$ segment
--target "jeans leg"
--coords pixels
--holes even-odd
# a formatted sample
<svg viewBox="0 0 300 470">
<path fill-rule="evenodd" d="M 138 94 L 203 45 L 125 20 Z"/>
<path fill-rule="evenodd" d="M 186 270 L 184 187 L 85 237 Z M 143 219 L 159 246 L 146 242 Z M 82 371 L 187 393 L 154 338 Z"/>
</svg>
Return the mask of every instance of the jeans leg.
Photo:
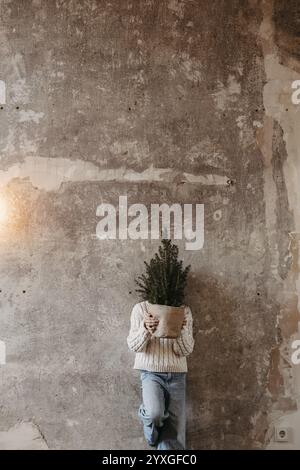
<svg viewBox="0 0 300 470">
<path fill-rule="evenodd" d="M 160 433 L 158 442 L 157 449 L 164 450 L 170 449 L 179 450 L 185 449 L 186 441 L 186 373 L 172 373 L 171 378 L 167 380 L 168 388 L 168 408 L 169 416 L 166 420 Z"/>
<path fill-rule="evenodd" d="M 150 445 L 155 445 L 159 435 L 159 428 L 161 428 L 165 419 L 169 416 L 165 409 L 165 393 L 162 381 L 155 373 L 145 371 L 141 373 L 143 402 L 139 408 L 138 414 L 144 426 L 144 434 L 147 441 Z"/>
</svg>

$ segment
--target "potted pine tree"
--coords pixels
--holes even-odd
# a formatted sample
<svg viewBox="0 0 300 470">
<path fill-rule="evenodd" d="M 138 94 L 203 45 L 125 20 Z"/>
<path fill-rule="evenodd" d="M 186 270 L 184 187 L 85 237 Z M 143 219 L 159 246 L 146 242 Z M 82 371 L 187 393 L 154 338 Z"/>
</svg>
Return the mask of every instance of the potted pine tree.
<svg viewBox="0 0 300 470">
<path fill-rule="evenodd" d="M 138 277 L 135 281 L 138 287 L 137 291 L 145 302 L 148 311 L 155 317 L 159 319 L 159 324 L 153 336 L 164 338 L 175 338 L 179 336 L 184 318 L 184 305 L 185 289 L 187 282 L 187 277 L 190 270 L 190 265 L 184 268 L 182 260 L 178 260 L 178 247 L 167 239 L 163 239 L 158 251 L 148 263 L 144 261 L 146 272 Z"/>
</svg>

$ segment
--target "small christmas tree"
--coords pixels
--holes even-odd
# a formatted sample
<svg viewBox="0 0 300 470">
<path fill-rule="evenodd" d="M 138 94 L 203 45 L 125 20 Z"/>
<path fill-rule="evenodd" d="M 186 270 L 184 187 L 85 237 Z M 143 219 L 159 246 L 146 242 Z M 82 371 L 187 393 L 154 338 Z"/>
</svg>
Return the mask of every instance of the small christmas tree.
<svg viewBox="0 0 300 470">
<path fill-rule="evenodd" d="M 183 269 L 183 262 L 178 260 L 178 247 L 167 239 L 163 239 L 158 251 L 150 261 L 150 263 L 144 262 L 146 267 L 146 273 L 139 276 L 135 281 L 139 288 L 136 290 L 140 295 L 142 300 L 146 300 L 153 304 L 165 305 L 178 307 L 184 304 L 184 293 L 187 282 L 187 276 L 190 269 L 190 265 Z"/>
</svg>

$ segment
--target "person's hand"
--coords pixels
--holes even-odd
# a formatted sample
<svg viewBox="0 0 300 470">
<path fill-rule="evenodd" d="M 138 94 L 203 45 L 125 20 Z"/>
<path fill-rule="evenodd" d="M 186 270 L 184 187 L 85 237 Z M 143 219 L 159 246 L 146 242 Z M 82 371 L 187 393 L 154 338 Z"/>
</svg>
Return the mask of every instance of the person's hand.
<svg viewBox="0 0 300 470">
<path fill-rule="evenodd" d="M 144 317 L 144 324 L 147 330 L 153 335 L 156 330 L 159 323 L 159 320 L 150 313 L 147 312 Z"/>
</svg>

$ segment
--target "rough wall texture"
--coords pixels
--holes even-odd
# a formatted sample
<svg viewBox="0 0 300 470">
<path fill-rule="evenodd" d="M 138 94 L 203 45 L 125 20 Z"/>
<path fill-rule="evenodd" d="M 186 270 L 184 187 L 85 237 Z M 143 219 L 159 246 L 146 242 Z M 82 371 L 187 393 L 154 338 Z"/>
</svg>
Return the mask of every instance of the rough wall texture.
<svg viewBox="0 0 300 470">
<path fill-rule="evenodd" d="M 1 0 L 0 77 L 6 84 L 6 102 L 0 111 L 1 158 L 0 165 L 1 197 L 8 202 L 9 218 L 0 230 L 1 338 L 6 344 L 8 362 L 0 367 L 0 431 L 10 433 L 21 420 L 36 426 L 48 448 L 145 448 L 136 412 L 141 397 L 138 372 L 132 370 L 133 358 L 126 345 L 131 307 L 137 300 L 134 290 L 134 278 L 158 245 L 152 241 L 101 241 L 96 238 L 96 206 L 103 201 L 117 205 L 119 195 L 128 195 L 129 203 L 181 202 L 205 203 L 205 245 L 201 251 L 185 251 L 181 242 L 181 254 L 193 267 L 188 296 L 194 315 L 196 347 L 189 361 L 188 398 L 188 447 L 193 448 L 262 448 L 272 445 L 272 429 L 276 419 L 295 427 L 295 446 L 300 448 L 300 438 L 297 383 L 299 370 L 290 364 L 289 347 L 298 330 L 299 248 L 300 231 L 299 150 L 299 108 L 291 104 L 291 82 L 299 77 L 299 9 L 297 0 L 213 0 L 112 0 L 24 0 Z"/>
</svg>

